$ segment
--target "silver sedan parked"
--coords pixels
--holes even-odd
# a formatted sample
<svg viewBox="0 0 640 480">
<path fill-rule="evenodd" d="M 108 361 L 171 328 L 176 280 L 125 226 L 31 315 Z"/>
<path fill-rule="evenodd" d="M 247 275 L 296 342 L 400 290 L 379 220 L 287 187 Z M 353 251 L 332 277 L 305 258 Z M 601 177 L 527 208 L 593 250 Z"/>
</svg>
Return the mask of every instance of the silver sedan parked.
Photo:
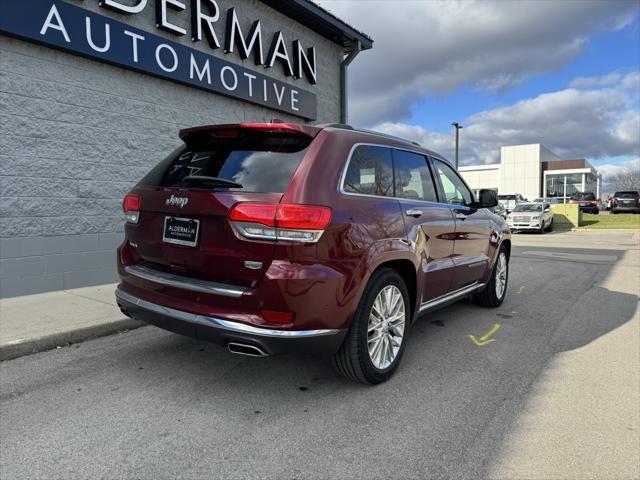
<svg viewBox="0 0 640 480">
<path fill-rule="evenodd" d="M 534 231 L 540 233 L 544 233 L 544 231 L 551 231 L 553 228 L 553 214 L 549 203 L 519 203 L 507 217 L 507 221 L 509 228 L 513 231 Z"/>
</svg>

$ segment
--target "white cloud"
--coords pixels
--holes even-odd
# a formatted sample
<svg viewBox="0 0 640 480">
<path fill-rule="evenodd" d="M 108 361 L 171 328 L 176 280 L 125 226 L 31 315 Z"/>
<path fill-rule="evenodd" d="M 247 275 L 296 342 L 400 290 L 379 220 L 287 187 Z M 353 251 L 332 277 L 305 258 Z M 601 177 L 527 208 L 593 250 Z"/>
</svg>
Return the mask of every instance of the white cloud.
<svg viewBox="0 0 640 480">
<path fill-rule="evenodd" d="M 460 133 L 460 161 L 461 165 L 499 162 L 500 145 L 543 143 L 563 158 L 601 159 L 611 157 L 640 155 L 640 93 L 638 72 L 633 72 L 618 78 L 617 84 L 588 90 L 572 88 L 543 94 L 531 99 L 523 100 L 509 106 L 483 111 L 470 116 L 463 121 L 464 128 Z M 375 129 L 413 140 L 452 159 L 453 153 L 453 134 L 444 134 L 427 130 L 422 127 L 398 122 L 385 122 L 378 125 Z"/>
<path fill-rule="evenodd" d="M 600 76 L 592 77 L 577 77 L 570 83 L 570 87 L 575 88 L 587 88 L 609 86 L 617 83 L 620 81 L 621 75 L 619 72 L 613 72 L 608 74 Z"/>
<path fill-rule="evenodd" d="M 623 173 L 629 170 L 640 171 L 640 158 L 630 160 L 617 164 L 611 164 L 611 163 L 599 165 L 596 167 L 601 174 L 605 182 L 607 178 L 620 173 Z"/>
<path fill-rule="evenodd" d="M 361 54 L 350 66 L 350 121 L 357 125 L 368 126 L 383 122 L 397 122 L 410 117 L 410 106 L 428 94 L 447 94 L 466 84 L 484 90 L 503 90 L 517 85 L 533 75 L 558 69 L 579 55 L 587 38 L 595 33 L 620 29 L 638 17 L 638 2 L 622 0 L 556 1 L 543 0 L 499 1 L 343 1 L 321 0 L 320 4 L 374 37 L 374 48 Z"/>
</svg>

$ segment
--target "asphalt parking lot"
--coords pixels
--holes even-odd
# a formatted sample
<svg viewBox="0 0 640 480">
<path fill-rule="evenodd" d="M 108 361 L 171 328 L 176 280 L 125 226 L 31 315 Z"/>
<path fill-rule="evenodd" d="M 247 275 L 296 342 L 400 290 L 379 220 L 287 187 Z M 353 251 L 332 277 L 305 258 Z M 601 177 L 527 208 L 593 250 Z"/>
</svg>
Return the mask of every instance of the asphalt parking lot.
<svg viewBox="0 0 640 480">
<path fill-rule="evenodd" d="M 640 239 L 637 233 L 574 233 L 515 236 L 507 298 L 502 307 L 491 311 L 464 301 L 426 316 L 414 326 L 402 366 L 390 382 L 371 388 L 337 377 L 323 357 L 277 357 L 262 359 L 233 356 L 223 349 L 150 327 L 0 363 L 0 478 L 28 478 L 384 478 L 624 478 L 639 479 L 640 407 L 640 320 L 637 307 L 640 287 Z"/>
</svg>

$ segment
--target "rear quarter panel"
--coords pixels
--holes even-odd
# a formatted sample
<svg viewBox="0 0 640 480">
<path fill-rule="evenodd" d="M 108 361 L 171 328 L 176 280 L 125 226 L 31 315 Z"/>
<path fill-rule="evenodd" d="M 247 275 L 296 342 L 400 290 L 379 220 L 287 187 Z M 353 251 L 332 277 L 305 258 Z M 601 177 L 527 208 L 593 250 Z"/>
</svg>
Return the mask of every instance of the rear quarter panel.
<svg viewBox="0 0 640 480">
<path fill-rule="evenodd" d="M 410 250 L 406 237 L 406 231 L 399 202 L 392 198 L 347 194 L 340 192 L 340 183 L 345 164 L 353 146 L 357 143 L 369 143 L 387 144 L 386 138 L 363 139 L 361 133 L 326 129 L 319 133 L 297 170 L 283 198 L 282 202 L 290 202 L 330 206 L 332 210 L 332 219 L 330 225 L 312 251 L 307 249 L 280 245 L 276 247 L 276 260 L 289 261 L 295 264 L 317 264 L 339 273 L 343 278 L 340 290 L 336 292 L 334 305 L 324 305 L 326 316 L 333 316 L 331 323 L 338 321 L 344 328 L 349 326 L 371 273 L 383 263 L 395 260 L 410 259 L 416 269 L 415 256 Z"/>
</svg>

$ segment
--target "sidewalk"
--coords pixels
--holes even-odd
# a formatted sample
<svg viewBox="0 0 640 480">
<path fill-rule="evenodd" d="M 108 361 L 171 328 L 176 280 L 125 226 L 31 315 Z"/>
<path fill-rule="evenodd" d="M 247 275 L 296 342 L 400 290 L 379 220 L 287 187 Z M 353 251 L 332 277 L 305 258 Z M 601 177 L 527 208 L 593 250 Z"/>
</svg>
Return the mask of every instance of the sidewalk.
<svg viewBox="0 0 640 480">
<path fill-rule="evenodd" d="M 144 325 L 143 323 L 126 317 L 120 312 L 115 301 L 114 292 L 116 287 L 116 283 L 104 285 L 45 293 L 5 299 L 0 299 L 0 360 L 6 360 L 101 336 L 112 334 Z"/>
</svg>

